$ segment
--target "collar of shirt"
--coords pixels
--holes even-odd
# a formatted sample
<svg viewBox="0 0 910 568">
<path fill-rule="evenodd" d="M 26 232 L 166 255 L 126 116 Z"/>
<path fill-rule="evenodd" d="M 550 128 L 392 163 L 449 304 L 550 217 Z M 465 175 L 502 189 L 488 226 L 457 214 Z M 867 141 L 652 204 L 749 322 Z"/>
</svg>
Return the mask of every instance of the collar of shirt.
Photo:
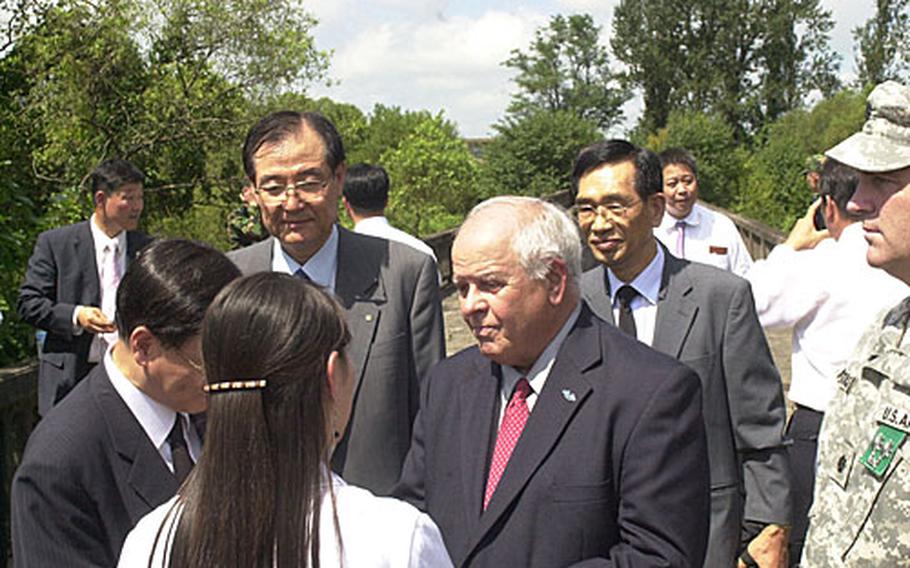
<svg viewBox="0 0 910 568">
<path fill-rule="evenodd" d="M 541 393 L 559 350 L 575 323 L 580 313 L 581 307 L 580 302 L 571 313 L 567 320 L 553 339 L 547 346 L 526 374 L 510 366 L 502 366 L 500 417 L 501 422 L 506 406 L 514 390 L 516 384 L 521 377 L 527 377 L 532 390 L 527 399 L 529 411 L 533 410 L 538 393 Z"/>
<path fill-rule="evenodd" d="M 171 451 L 167 439 L 172 428 L 177 414 L 174 410 L 151 398 L 135 386 L 122 372 L 112 360 L 112 346 L 105 353 L 103 360 L 104 368 L 114 388 L 138 422 L 156 449 L 168 465 L 172 467 Z M 191 457 L 196 461 L 201 452 L 201 443 L 186 414 L 180 414 Z"/>
<path fill-rule="evenodd" d="M 627 283 L 622 281 L 607 267 L 607 273 L 610 287 L 611 303 L 615 309 L 618 305 L 617 292 L 622 285 L 630 285 L 638 292 L 638 296 L 633 300 L 631 307 L 634 309 L 644 303 L 652 306 L 656 305 L 660 293 L 661 279 L 665 260 L 662 246 L 657 243 L 657 251 L 655 256 L 646 268 L 631 282 Z"/>
<path fill-rule="evenodd" d="M 666 211 L 663 217 L 659 229 L 667 233 L 671 233 L 675 235 L 676 231 L 676 223 L 681 220 L 685 222 L 687 228 L 692 227 L 698 227 L 702 222 L 702 208 L 697 202 L 688 215 L 682 219 L 678 219 Z"/>
<path fill-rule="evenodd" d="M 301 267 L 313 282 L 334 293 L 337 267 L 338 247 L 339 239 L 337 225 L 333 225 L 332 230 L 327 240 L 319 250 L 302 265 L 285 252 L 277 238 L 273 238 L 272 271 L 294 275 Z"/>
<path fill-rule="evenodd" d="M 121 231 L 113 237 L 108 237 L 97 224 L 97 217 L 93 213 L 89 223 L 94 245 L 97 266 L 99 273 L 103 264 L 105 247 L 111 245 L 117 245 L 118 255 L 117 261 L 123 269 L 126 253 L 126 231 Z"/>
<path fill-rule="evenodd" d="M 356 223 L 354 230 L 359 232 L 373 228 L 383 228 L 391 226 L 386 217 L 382 216 L 375 216 L 363 219 Z"/>
</svg>

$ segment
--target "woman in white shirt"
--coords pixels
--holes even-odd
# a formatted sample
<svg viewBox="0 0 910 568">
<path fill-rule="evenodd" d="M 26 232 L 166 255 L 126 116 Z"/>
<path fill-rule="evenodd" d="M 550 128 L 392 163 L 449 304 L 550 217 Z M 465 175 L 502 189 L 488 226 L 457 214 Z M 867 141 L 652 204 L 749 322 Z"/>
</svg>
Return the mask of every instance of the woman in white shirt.
<svg viewBox="0 0 910 568">
<path fill-rule="evenodd" d="M 126 539 L 118 566 L 225 567 L 428 567 L 452 565 L 437 527 L 429 517 L 407 504 L 348 485 L 329 470 L 329 456 L 348 423 L 355 384 L 353 369 L 345 350 L 350 338 L 341 309 L 323 290 L 292 276 L 275 273 L 262 273 L 239 279 L 221 291 L 207 312 L 202 334 L 208 404 L 205 446 L 202 456 L 176 497 L 144 517 Z"/>
</svg>

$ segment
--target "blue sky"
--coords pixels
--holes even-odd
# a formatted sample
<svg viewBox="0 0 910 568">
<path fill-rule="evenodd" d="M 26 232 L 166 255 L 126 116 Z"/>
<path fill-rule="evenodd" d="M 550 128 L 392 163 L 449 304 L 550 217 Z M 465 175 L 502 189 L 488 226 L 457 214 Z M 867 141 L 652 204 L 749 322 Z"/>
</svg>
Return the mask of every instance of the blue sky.
<svg viewBox="0 0 910 568">
<path fill-rule="evenodd" d="M 514 90 L 511 71 L 501 65 L 512 49 L 526 49 L 536 28 L 546 24 L 552 14 L 590 13 L 601 28 L 602 42 L 609 46 L 612 12 L 617 0 L 537 0 L 533 1 L 487 0 L 446 1 L 437 0 L 304 0 L 303 6 L 320 21 L 314 32 L 318 48 L 334 50 L 329 76 L 338 84 L 313 86 L 309 93 L 353 104 L 367 112 L 377 103 L 413 109 L 443 110 L 446 117 L 456 122 L 463 136 L 473 137 L 490 135 L 492 125 L 501 117 Z M 822 4 L 832 12 L 836 22 L 831 44 L 841 56 L 841 74 L 849 80 L 855 76 L 852 29 L 866 20 L 874 11 L 873 0 L 822 0 Z M 619 135 L 636 120 L 640 111 L 640 102 L 637 98 L 626 105 L 626 124 L 611 134 Z"/>
</svg>

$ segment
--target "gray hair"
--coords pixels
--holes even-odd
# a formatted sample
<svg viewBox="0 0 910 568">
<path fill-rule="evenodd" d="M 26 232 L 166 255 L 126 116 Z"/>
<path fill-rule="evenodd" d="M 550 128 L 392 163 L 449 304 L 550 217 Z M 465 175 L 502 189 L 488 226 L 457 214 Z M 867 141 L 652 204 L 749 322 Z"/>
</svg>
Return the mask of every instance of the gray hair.
<svg viewBox="0 0 910 568">
<path fill-rule="evenodd" d="M 550 270 L 550 263 L 555 259 L 560 259 L 566 264 L 568 275 L 568 282 L 571 287 L 577 287 L 580 278 L 582 249 L 580 232 L 576 224 L 564 209 L 556 205 L 538 198 L 519 196 L 498 196 L 486 200 L 475 206 L 465 219 L 465 224 L 480 213 L 494 208 L 507 210 L 518 219 L 519 229 L 511 238 L 511 246 L 521 266 L 532 279 L 541 280 L 546 278 Z"/>
</svg>

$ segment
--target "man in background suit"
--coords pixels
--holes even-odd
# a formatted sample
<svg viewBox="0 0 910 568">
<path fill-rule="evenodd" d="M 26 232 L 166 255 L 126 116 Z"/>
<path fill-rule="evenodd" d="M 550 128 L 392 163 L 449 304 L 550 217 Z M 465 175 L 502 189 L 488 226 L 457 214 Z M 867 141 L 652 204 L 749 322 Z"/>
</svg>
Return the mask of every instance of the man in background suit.
<svg viewBox="0 0 910 568">
<path fill-rule="evenodd" d="M 410 440 L 412 423 L 418 409 L 420 384 L 432 365 L 444 356 L 443 320 L 434 260 L 404 244 L 350 232 L 336 225 L 338 205 L 344 183 L 346 169 L 343 143 L 333 124 L 319 114 L 286 111 L 269 114 L 250 130 L 244 146 L 244 165 L 266 227 L 273 238 L 228 254 L 244 274 L 273 270 L 305 277 L 334 293 L 346 312 L 352 339 L 348 350 L 357 370 L 357 384 L 350 423 L 333 456 L 333 468 L 349 482 L 385 495 L 397 480 Z"/>
<path fill-rule="evenodd" d="M 714 267 L 675 258 L 659 243 L 651 230 L 659 225 L 664 211 L 660 162 L 654 153 L 621 140 L 608 140 L 591 145 L 580 152 L 573 174 L 577 218 L 594 256 L 601 264 L 582 277 L 582 293 L 596 314 L 659 351 L 671 355 L 696 371 L 701 379 L 711 478 L 711 532 L 705 566 L 709 568 L 737 566 L 736 554 L 741 553 L 740 566 L 786 567 L 787 527 L 790 518 L 789 465 L 783 435 L 786 416 L 780 379 L 758 320 L 748 282 Z"/>
<path fill-rule="evenodd" d="M 117 296 L 118 341 L 104 354 L 103 359 L 75 389 L 42 419 L 30 437 L 22 461 L 13 478 L 11 508 L 13 554 L 16 566 L 115 567 L 126 535 L 145 514 L 172 497 L 200 454 L 202 440 L 187 414 L 203 412 L 206 405 L 202 375 L 200 333 L 205 310 L 220 290 L 240 273 L 224 255 L 206 246 L 177 239 L 152 243 L 136 258 L 122 279 Z"/>
<path fill-rule="evenodd" d="M 103 162 L 91 173 L 90 186 L 95 211 L 89 220 L 43 232 L 38 237 L 18 299 L 18 313 L 23 321 L 48 332 L 40 357 L 38 401 L 41 416 L 65 396 L 101 359 L 108 343 L 115 342 L 114 309 L 117 284 L 128 263 L 151 238 L 136 230 L 143 207 L 143 174 L 129 162 L 116 159 Z"/>
<path fill-rule="evenodd" d="M 533 198 L 507 197 L 490 200 L 474 207 L 454 241 L 452 259 L 462 314 L 479 343 L 436 366 L 426 384 L 412 444 L 395 494 L 426 511 L 438 525 L 457 566 L 499 567 L 602 566 L 691 566 L 702 564 L 708 528 L 708 470 L 699 381 L 691 370 L 635 341 L 595 317 L 580 299 L 581 245 L 577 229 L 569 216 L 555 206 Z"/>
</svg>

